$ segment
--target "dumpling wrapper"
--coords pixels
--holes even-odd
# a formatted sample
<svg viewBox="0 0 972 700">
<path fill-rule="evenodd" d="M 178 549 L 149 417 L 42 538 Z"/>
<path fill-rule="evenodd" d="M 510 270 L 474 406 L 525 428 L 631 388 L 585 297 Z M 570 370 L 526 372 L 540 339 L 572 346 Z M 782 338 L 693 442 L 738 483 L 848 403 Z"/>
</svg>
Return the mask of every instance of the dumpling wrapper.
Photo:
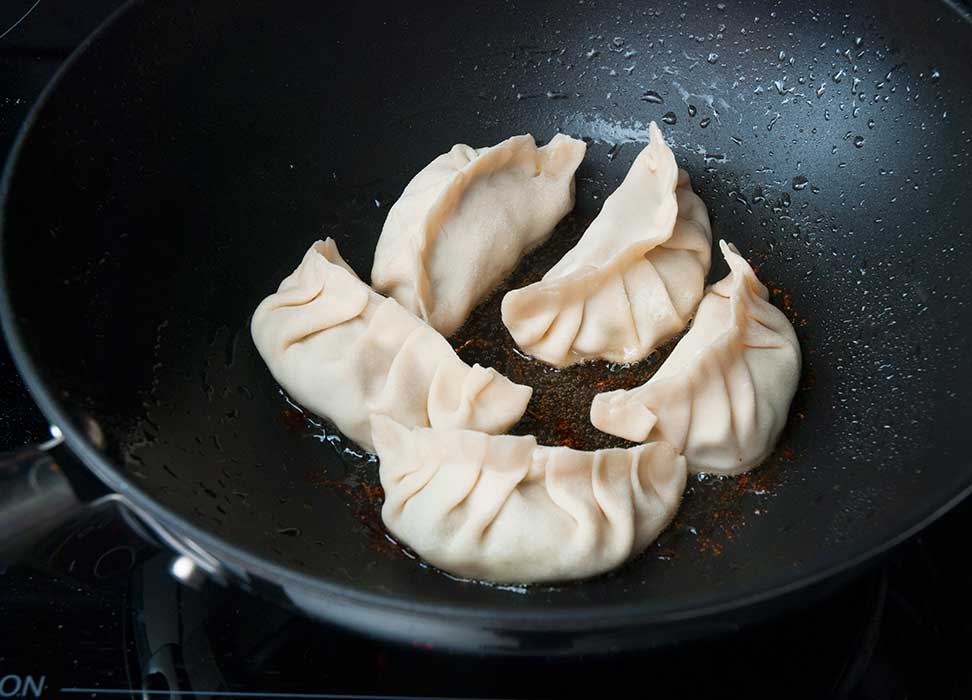
<svg viewBox="0 0 972 700">
<path fill-rule="evenodd" d="M 593 359 L 627 363 L 639 361 L 686 326 L 702 297 L 711 255 L 711 228 L 706 206 L 693 191 L 688 173 L 678 169 L 673 155 L 655 122 L 650 123 L 650 144 L 639 154 L 621 185 L 611 194 L 579 242 L 537 283 L 506 293 L 502 303 L 502 320 L 522 351 L 558 368 Z"/>
<path fill-rule="evenodd" d="M 615 568 L 650 544 L 675 516 L 685 487 L 687 471 L 685 461 L 670 444 L 652 443 L 626 449 L 608 449 L 586 452 L 560 447 L 539 446 L 533 436 L 493 436 L 466 430 L 408 429 L 385 417 L 377 416 L 371 421 L 385 497 L 381 515 L 389 531 L 431 564 L 458 576 L 503 583 L 551 582 L 587 578 Z"/>
<path fill-rule="evenodd" d="M 443 428 L 469 428 L 491 433 L 503 433 L 521 418 L 532 394 L 532 387 L 515 384 L 491 368 L 465 364 L 442 336 L 391 299 L 382 297 L 361 281 L 342 259 L 333 240 L 314 242 L 295 271 L 281 283 L 278 290 L 262 301 L 253 315 L 251 330 L 254 342 L 275 379 L 294 400 L 313 412 L 331 419 L 340 431 L 366 449 L 373 450 L 369 420 L 372 414 L 389 415 L 404 425 Z"/>
<path fill-rule="evenodd" d="M 598 394 L 591 405 L 591 422 L 602 431 L 637 442 L 665 439 L 685 454 L 691 471 L 730 474 L 745 471 L 759 464 L 770 454 L 786 421 L 800 375 L 801 353 L 796 335 L 786 316 L 768 301 L 768 291 L 736 249 L 723 241 L 719 244 L 732 272 L 725 278 L 711 286 L 700 305 L 691 328 L 653 377 L 641 387 Z"/>
<path fill-rule="evenodd" d="M 476 149 L 460 144 L 434 160 L 413 178 L 390 210 L 376 248 L 371 283 L 376 290 L 391 297 L 447 337 L 457 330 L 475 307 L 509 275 L 521 257 L 545 241 L 574 204 L 574 174 L 586 152 L 586 143 L 558 133 L 547 145 L 538 149 L 531 135 L 515 136 L 493 147 Z"/>
</svg>

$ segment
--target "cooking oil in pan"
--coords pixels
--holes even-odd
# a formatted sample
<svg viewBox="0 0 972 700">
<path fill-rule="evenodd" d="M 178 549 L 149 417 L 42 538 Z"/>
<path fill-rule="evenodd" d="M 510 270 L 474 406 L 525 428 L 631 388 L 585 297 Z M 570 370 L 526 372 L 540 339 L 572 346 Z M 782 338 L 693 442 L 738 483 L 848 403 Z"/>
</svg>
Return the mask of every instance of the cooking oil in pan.
<svg viewBox="0 0 972 700">
<path fill-rule="evenodd" d="M 476 308 L 467 321 L 450 340 L 460 357 L 469 364 L 476 363 L 493 368 L 516 383 L 533 387 L 534 393 L 523 419 L 512 428 L 512 434 L 534 434 L 541 444 L 564 446 L 584 450 L 631 445 L 626 441 L 600 432 L 591 425 L 589 414 L 591 402 L 596 394 L 617 389 L 628 389 L 644 383 L 658 368 L 668 353 L 668 347 L 656 351 L 639 363 L 624 366 L 601 361 L 590 362 L 560 369 L 552 367 L 530 357 L 520 350 L 503 324 L 500 310 L 503 296 L 509 291 L 538 281 L 577 241 L 591 221 L 569 215 L 557 228 L 547 243 L 524 259 L 511 276 L 483 303 Z"/>
</svg>

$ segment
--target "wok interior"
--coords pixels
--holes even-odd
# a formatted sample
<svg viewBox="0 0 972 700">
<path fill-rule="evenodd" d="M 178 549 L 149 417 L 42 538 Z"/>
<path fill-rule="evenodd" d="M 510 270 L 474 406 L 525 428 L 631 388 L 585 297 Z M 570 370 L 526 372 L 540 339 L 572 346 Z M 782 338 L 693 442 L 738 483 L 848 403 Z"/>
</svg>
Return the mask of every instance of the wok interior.
<svg viewBox="0 0 972 700">
<path fill-rule="evenodd" d="M 970 482 L 968 368 L 970 310 L 966 218 L 970 66 L 964 58 L 969 26 L 943 4 L 919 1 L 889 8 L 841 3 L 737 3 L 647 7 L 637 2 L 611 4 L 323 9 L 310 2 L 282 9 L 245 1 L 228 14 L 215 3 L 177 12 L 167 5 L 145 3 L 130 10 L 76 62 L 42 109 L 21 152 L 8 203 L 4 248 L 11 298 L 26 346 L 58 398 L 99 422 L 126 477 L 166 507 L 242 549 L 328 581 L 409 600 L 498 610 L 561 609 L 634 604 L 648 616 L 753 594 L 860 554 L 933 511 Z M 735 242 L 793 320 L 805 354 L 804 375 L 781 446 L 771 463 L 743 478 L 693 482 L 677 521 L 646 554 L 613 574 L 585 583 L 514 591 L 452 580 L 403 555 L 381 530 L 375 462 L 354 456 L 287 406 L 249 339 L 248 316 L 318 237 L 333 236 L 347 260 L 365 279 L 387 209 L 416 170 L 458 141 L 481 147 L 525 131 L 546 142 L 558 129 L 592 141 L 577 178 L 577 207 L 547 251 L 566 248 L 622 178 L 654 121 L 671 112 L 677 120 L 664 131 L 710 211 L 715 237 Z M 495 348 L 508 342 L 493 301 L 464 332 L 486 344 L 464 348 L 463 358 L 503 361 Z M 586 415 L 591 387 L 580 385 L 570 409 Z M 538 262 L 520 274 L 543 273 Z"/>
</svg>

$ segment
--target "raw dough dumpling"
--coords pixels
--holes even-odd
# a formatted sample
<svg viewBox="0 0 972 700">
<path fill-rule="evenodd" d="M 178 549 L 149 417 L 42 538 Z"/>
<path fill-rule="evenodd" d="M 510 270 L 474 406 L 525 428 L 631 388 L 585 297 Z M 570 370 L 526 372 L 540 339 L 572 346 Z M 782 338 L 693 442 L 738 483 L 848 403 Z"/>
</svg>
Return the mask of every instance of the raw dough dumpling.
<svg viewBox="0 0 972 700">
<path fill-rule="evenodd" d="M 357 278 L 339 254 L 332 239 L 312 244 L 297 269 L 280 284 L 278 291 L 262 301 L 252 318 L 251 331 L 255 344 L 274 377 L 292 398 L 308 409 L 333 421 L 341 432 L 368 450 L 373 449 L 369 419 L 372 414 L 389 415 L 404 425 L 443 428 L 467 428 L 502 434 L 522 417 L 532 393 L 532 388 L 515 384 L 492 369 L 462 363 L 446 339 L 392 300 L 382 297 Z"/>
<path fill-rule="evenodd" d="M 434 160 L 414 177 L 389 212 L 376 249 L 371 281 L 376 290 L 393 298 L 447 337 L 459 328 L 472 310 L 511 272 L 522 256 L 545 241 L 558 223 L 574 206 L 574 173 L 586 153 L 586 143 L 558 133 L 546 146 L 538 149 L 531 135 L 515 136 L 493 147 L 476 149 L 460 144 Z"/>
<path fill-rule="evenodd" d="M 382 517 L 390 532 L 435 566 L 459 576 L 505 583 L 560 581 L 590 577 L 612 569 L 643 550 L 671 521 L 681 501 L 687 474 L 685 460 L 670 444 L 651 443 L 628 449 L 612 449 L 584 452 L 562 447 L 540 447 L 533 436 L 492 436 L 468 430 L 407 429 L 387 417 L 375 416 L 371 425 L 380 465 L 380 476 L 385 495 Z"/>
<path fill-rule="evenodd" d="M 789 407 L 798 383 L 802 356 L 794 330 L 785 315 L 768 301 L 768 291 L 735 248 L 720 241 L 720 247 L 732 271 L 727 277 L 712 286 L 702 300 L 691 329 L 679 342 L 667 360 L 646 384 L 631 390 L 620 390 L 597 395 L 591 406 L 591 421 L 599 430 L 634 441 L 664 440 L 674 445 L 687 457 L 689 468 L 696 472 L 739 473 L 757 465 L 770 454 L 786 421 Z"/>
<path fill-rule="evenodd" d="M 558 368 L 594 358 L 627 363 L 638 361 L 686 326 L 702 296 L 711 256 L 711 229 L 706 206 L 692 190 L 688 173 L 678 170 L 672 153 L 655 123 L 650 123 L 650 144 L 639 154 L 621 185 L 608 199 L 578 243 L 537 283 L 507 293 L 502 302 L 502 320 L 519 346 L 529 354 Z"/>
</svg>

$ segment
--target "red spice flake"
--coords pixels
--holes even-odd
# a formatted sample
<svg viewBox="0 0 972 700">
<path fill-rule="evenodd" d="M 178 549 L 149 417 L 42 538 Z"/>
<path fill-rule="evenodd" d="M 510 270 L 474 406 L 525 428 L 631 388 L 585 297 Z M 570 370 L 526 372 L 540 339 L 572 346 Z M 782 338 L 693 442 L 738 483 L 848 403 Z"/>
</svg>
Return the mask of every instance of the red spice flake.
<svg viewBox="0 0 972 700">
<path fill-rule="evenodd" d="M 792 294 L 774 283 L 766 281 L 766 285 L 769 290 L 771 295 L 783 309 L 791 322 L 796 325 L 803 326 L 807 325 L 807 320 L 801 317 L 801 315 L 796 311 Z"/>
<path fill-rule="evenodd" d="M 723 545 L 706 536 L 698 536 L 697 541 L 699 551 L 710 554 L 714 556 L 721 556 L 724 548 Z"/>
<path fill-rule="evenodd" d="M 531 417 L 537 420 L 544 420 L 544 415 L 529 407 L 526 409 L 526 413 Z"/>
<path fill-rule="evenodd" d="M 383 488 L 380 484 L 372 485 L 366 483 L 362 483 L 360 488 L 365 498 L 375 504 L 380 505 L 384 500 L 384 495 Z"/>
<path fill-rule="evenodd" d="M 383 488 L 379 485 L 374 485 L 363 482 L 352 482 L 329 479 L 321 475 L 314 475 L 308 479 L 313 485 L 333 489 L 341 493 L 356 520 L 362 525 L 374 550 L 382 554 L 399 558 L 407 558 L 400 545 L 389 539 L 380 517 L 380 511 L 384 498 Z"/>
<path fill-rule="evenodd" d="M 461 352 L 467 348 L 471 346 L 478 347 L 484 347 L 488 345 L 483 339 L 477 338 L 470 338 L 453 349 L 457 354 Z"/>
<path fill-rule="evenodd" d="M 293 432 L 303 432 L 307 426 L 307 418 L 305 414 L 295 409 L 287 407 L 283 409 L 278 418 L 286 429 Z"/>
<path fill-rule="evenodd" d="M 561 418 L 557 423 L 555 429 L 555 434 L 560 445 L 576 449 L 580 449 L 578 438 L 574 431 L 570 421 L 565 418 Z"/>
</svg>

